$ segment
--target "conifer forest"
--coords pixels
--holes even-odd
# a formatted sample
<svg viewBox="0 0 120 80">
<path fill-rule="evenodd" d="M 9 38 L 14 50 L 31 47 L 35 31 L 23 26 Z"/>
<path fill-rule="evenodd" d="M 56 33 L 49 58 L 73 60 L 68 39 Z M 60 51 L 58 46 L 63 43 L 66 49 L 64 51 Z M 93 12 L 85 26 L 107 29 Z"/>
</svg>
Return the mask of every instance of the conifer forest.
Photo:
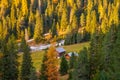
<svg viewBox="0 0 120 80">
<path fill-rule="evenodd" d="M 120 80 L 120 0 L 0 0 L 0 80 Z M 39 59 L 33 56 L 34 54 L 41 55 Z M 84 42 L 88 44 L 83 46 Z"/>
</svg>

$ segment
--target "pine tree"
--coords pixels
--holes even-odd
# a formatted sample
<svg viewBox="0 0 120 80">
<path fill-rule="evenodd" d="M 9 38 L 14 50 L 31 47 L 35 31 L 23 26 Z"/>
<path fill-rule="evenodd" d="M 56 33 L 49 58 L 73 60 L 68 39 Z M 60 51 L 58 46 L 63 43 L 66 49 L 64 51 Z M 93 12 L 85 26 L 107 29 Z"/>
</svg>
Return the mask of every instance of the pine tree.
<svg viewBox="0 0 120 80">
<path fill-rule="evenodd" d="M 117 28 L 117 35 L 116 33 L 117 37 L 117 38 L 114 45 L 113 51 L 111 56 L 113 57 L 110 57 L 114 59 L 112 59 L 113 63 L 112 62 L 113 66 L 112 64 L 113 68 L 112 66 L 113 73 L 112 71 L 113 74 L 112 77 L 113 75 L 113 79 L 119 80 L 120 78 L 119 74 L 120 76 L 120 71 L 119 66 L 120 66 L 119 62 L 120 58 L 119 56 L 120 56 L 119 52 L 120 50 L 120 24 Z"/>
<path fill-rule="evenodd" d="M 107 75 L 105 71 L 103 70 L 98 72 L 97 73 L 94 78 L 93 80 L 109 80 Z"/>
<path fill-rule="evenodd" d="M 77 33 L 77 43 L 78 43 L 82 42 L 83 38 L 83 37 L 82 33 Z"/>
<path fill-rule="evenodd" d="M 23 59 L 21 67 L 21 76 L 20 74 L 21 80 L 29 80 L 30 72 L 31 67 L 32 68 L 31 56 L 30 55 L 30 50 L 26 42 L 25 43 L 25 39 L 23 37 L 21 45 L 22 47 L 23 55 Z"/>
<path fill-rule="evenodd" d="M 74 65 L 75 60 L 76 61 L 74 52 L 72 52 L 72 56 L 71 54 L 69 65 L 70 69 L 73 69 Z"/>
<path fill-rule="evenodd" d="M 68 63 L 65 57 L 63 55 L 61 60 L 60 67 L 60 74 L 63 75 L 67 74 L 68 72 L 69 66 L 68 68 Z"/>
<path fill-rule="evenodd" d="M 37 80 L 38 79 L 37 76 L 36 69 L 33 67 L 32 69 L 31 67 L 30 74 L 29 80 Z"/>
<path fill-rule="evenodd" d="M 88 53 L 87 48 L 85 48 L 80 52 L 79 57 L 75 65 L 74 66 L 75 70 L 73 71 L 73 75 L 72 79 L 75 80 L 89 80 L 89 66 Z"/>
<path fill-rule="evenodd" d="M 115 60 L 114 59 L 115 52 L 114 54 L 113 52 L 116 39 L 116 29 L 114 24 L 113 24 L 105 36 L 103 47 L 103 51 L 105 58 L 104 63 L 105 61 L 104 65 L 104 69 L 107 73 L 108 75 L 108 79 L 110 79 L 110 80 L 115 78 L 114 74 L 113 76 L 114 72 L 115 71 L 111 71 L 115 69 L 112 67 L 116 64 L 113 64 Z"/>
<path fill-rule="evenodd" d="M 53 38 L 56 34 L 57 36 L 56 25 L 55 21 L 54 19 L 51 31 L 52 32 L 52 36 Z"/>
<path fill-rule="evenodd" d="M 57 54 L 54 47 L 50 47 L 47 54 L 47 61 L 45 61 L 45 64 L 47 68 L 45 72 L 45 73 L 47 76 L 47 80 L 58 80 L 58 63 Z"/>
<path fill-rule="evenodd" d="M 102 46 L 103 42 L 103 33 L 102 35 L 101 31 L 95 31 L 97 32 L 93 34 L 91 38 L 91 41 L 89 50 L 89 54 L 90 68 L 90 79 L 93 79 L 97 73 L 99 71 L 103 70 L 104 66 L 103 68 L 104 62 L 104 55 L 102 51 L 103 44 Z"/>
<path fill-rule="evenodd" d="M 9 39 L 7 44 L 5 43 L 3 43 L 2 51 L 3 55 L 2 62 L 2 80 L 12 80 L 10 79 L 14 80 L 17 80 L 18 78 L 18 66 L 17 57 L 18 59 L 17 52 L 17 46 L 15 42 L 15 40 L 13 36 L 12 35 Z"/>
</svg>

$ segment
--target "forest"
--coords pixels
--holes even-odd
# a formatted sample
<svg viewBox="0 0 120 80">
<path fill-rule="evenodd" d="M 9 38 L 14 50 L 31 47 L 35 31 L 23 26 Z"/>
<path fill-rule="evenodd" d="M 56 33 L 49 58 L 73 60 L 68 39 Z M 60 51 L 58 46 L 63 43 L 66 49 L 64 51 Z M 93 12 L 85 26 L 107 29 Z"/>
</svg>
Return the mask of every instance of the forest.
<svg viewBox="0 0 120 80">
<path fill-rule="evenodd" d="M 59 80 L 59 75 L 69 75 L 67 80 L 120 80 L 120 0 L 0 0 L 0 80 Z M 36 70 L 33 64 L 31 57 L 31 52 L 29 46 L 26 41 L 30 39 L 34 39 L 36 45 L 44 43 L 51 43 L 61 40 L 65 40 L 65 45 L 69 45 L 76 44 L 84 42 L 90 42 L 89 47 L 85 47 L 79 52 L 79 56 L 76 58 L 73 53 L 69 60 L 66 59 L 64 55 L 60 59 L 56 59 L 57 55 L 55 51 L 55 47 L 51 46 L 50 48 L 46 50 L 43 59 L 42 67 L 39 71 L 39 74 L 36 74 Z M 21 64 L 18 62 L 18 58 L 19 48 L 23 54 L 23 60 Z M 45 34 L 49 34 L 48 33 L 52 36 L 47 39 L 45 38 Z M 20 45 L 17 44 L 20 43 Z"/>
</svg>

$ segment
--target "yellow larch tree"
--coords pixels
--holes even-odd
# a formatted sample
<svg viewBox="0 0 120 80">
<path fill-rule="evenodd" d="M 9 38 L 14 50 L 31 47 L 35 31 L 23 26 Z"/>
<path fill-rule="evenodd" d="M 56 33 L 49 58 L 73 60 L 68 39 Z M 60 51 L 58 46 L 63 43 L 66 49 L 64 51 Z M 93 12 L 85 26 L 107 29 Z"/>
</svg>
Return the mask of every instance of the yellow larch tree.
<svg viewBox="0 0 120 80">
<path fill-rule="evenodd" d="M 51 46 L 48 51 L 47 54 L 47 59 L 45 63 L 45 64 L 47 68 L 45 72 L 47 76 L 47 80 L 58 80 L 58 76 L 59 78 L 58 73 L 59 73 L 58 70 L 59 70 L 58 67 L 58 62 L 57 53 L 55 49 L 55 47 Z"/>
</svg>

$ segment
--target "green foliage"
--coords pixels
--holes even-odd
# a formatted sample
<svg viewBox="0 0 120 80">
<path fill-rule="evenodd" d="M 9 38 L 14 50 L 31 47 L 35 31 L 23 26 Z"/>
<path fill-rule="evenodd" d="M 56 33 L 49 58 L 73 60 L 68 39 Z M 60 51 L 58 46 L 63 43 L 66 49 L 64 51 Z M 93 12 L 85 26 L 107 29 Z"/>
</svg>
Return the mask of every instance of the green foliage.
<svg viewBox="0 0 120 80">
<path fill-rule="evenodd" d="M 47 69 L 46 65 L 45 64 L 46 60 L 47 62 L 46 50 L 43 58 L 41 67 L 40 72 L 40 80 L 47 80 L 47 74 L 46 76 L 45 72 Z"/>
<path fill-rule="evenodd" d="M 30 71 L 32 67 L 31 57 L 30 54 L 31 56 L 30 50 L 27 44 L 26 43 L 24 37 L 22 40 L 21 47 L 22 45 L 23 55 L 23 59 L 21 69 L 21 75 L 20 73 L 21 80 L 29 80 L 30 72 Z"/>
<path fill-rule="evenodd" d="M 76 58 L 74 52 L 73 52 L 70 58 L 69 66 L 71 70 L 72 68 L 73 70 L 74 64 L 74 63 L 76 60 Z"/>
<path fill-rule="evenodd" d="M 109 80 L 106 72 L 104 71 L 100 71 L 99 73 L 98 71 L 93 80 Z"/>
<path fill-rule="evenodd" d="M 15 40 L 13 36 L 11 36 L 8 41 L 8 43 L 2 43 L 5 45 L 2 45 L 2 51 L 3 55 L 2 62 L 2 80 L 9 80 L 7 79 L 11 80 L 9 79 L 16 80 L 18 79 L 18 66 L 17 57 L 18 59 L 17 52 L 17 46 L 15 42 Z"/>
<path fill-rule="evenodd" d="M 75 80 L 89 80 L 89 76 L 90 70 L 89 69 L 89 65 L 88 52 L 86 48 L 84 48 L 80 53 L 77 61 L 75 65 L 74 66 L 73 76 L 72 79 Z"/>
<path fill-rule="evenodd" d="M 102 38 L 103 40 L 103 34 L 101 32 L 97 32 L 95 33 L 94 33 L 91 39 L 90 48 L 89 49 L 89 53 L 90 67 L 90 78 L 93 79 L 93 78 L 97 72 L 98 71 L 102 69 L 103 69 L 104 59 L 104 55 L 102 51 L 102 46 L 103 48 L 102 42 L 103 44 Z"/>
<path fill-rule="evenodd" d="M 37 76 L 36 69 L 33 67 L 32 69 L 31 67 L 30 74 L 29 80 L 37 80 L 38 79 Z"/>
<path fill-rule="evenodd" d="M 63 75 L 67 74 L 68 72 L 69 66 L 68 68 L 68 63 L 65 57 L 63 55 L 61 60 L 60 67 L 60 74 Z"/>
</svg>

